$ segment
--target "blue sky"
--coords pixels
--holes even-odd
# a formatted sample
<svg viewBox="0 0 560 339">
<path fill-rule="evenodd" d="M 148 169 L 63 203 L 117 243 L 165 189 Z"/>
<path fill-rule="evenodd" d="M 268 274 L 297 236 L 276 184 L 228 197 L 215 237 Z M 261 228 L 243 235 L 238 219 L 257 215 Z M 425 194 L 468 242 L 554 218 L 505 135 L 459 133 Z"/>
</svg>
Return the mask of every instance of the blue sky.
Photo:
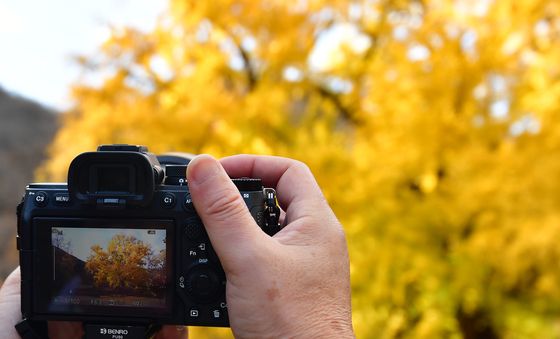
<svg viewBox="0 0 560 339">
<path fill-rule="evenodd" d="M 78 78 L 79 68 L 72 62 L 71 57 L 78 54 L 92 54 L 108 35 L 108 26 L 133 26 L 143 30 L 151 30 L 155 25 L 158 18 L 166 9 L 167 1 L 161 0 L 106 0 L 84 1 L 60 0 L 0 0 L 0 86 L 11 92 L 37 101 L 47 106 L 61 110 L 70 107 L 69 95 L 69 86 Z"/>
<path fill-rule="evenodd" d="M 127 236 L 133 236 L 137 239 L 147 244 L 151 244 L 152 248 L 154 254 L 158 254 L 161 250 L 165 250 L 165 243 L 164 243 L 166 232 L 164 229 L 150 230 L 155 232 L 155 234 L 150 234 L 148 229 L 123 229 L 93 228 L 77 228 L 53 227 L 53 230 L 63 231 L 63 242 L 70 241 L 71 251 L 73 255 L 81 260 L 86 261 L 91 254 L 91 247 L 94 245 L 99 245 L 106 250 L 108 244 L 112 237 L 118 234 L 123 234 Z"/>
</svg>

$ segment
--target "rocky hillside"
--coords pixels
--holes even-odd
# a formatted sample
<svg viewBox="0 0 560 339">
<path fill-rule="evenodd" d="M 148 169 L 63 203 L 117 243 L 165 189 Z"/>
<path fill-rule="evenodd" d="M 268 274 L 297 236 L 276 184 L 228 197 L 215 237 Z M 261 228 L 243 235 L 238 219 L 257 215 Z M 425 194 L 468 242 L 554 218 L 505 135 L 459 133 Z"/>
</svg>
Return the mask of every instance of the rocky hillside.
<svg viewBox="0 0 560 339">
<path fill-rule="evenodd" d="M 53 137 L 58 125 L 56 113 L 34 102 L 11 94 L 0 88 L 0 282 L 17 264 L 17 253 L 15 247 L 15 208 L 23 193 L 26 184 L 32 181 L 35 168 L 44 160 L 45 150 Z"/>
</svg>

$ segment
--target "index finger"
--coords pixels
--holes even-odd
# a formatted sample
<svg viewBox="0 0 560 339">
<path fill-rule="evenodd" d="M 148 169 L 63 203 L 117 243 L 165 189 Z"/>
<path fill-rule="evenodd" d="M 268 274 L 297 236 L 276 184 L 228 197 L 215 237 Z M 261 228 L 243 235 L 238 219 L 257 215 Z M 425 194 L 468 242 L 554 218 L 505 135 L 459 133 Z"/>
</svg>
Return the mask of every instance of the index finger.
<svg viewBox="0 0 560 339">
<path fill-rule="evenodd" d="M 320 204 L 325 203 L 325 199 L 313 175 L 307 165 L 299 161 L 286 158 L 271 156 L 243 155 L 236 155 L 220 159 L 220 162 L 230 177 L 236 178 L 241 177 L 259 178 L 263 181 L 263 185 L 267 187 L 271 187 L 276 189 L 279 203 L 291 220 L 296 219 L 306 214 L 310 214 L 314 211 L 310 210 Z"/>
</svg>

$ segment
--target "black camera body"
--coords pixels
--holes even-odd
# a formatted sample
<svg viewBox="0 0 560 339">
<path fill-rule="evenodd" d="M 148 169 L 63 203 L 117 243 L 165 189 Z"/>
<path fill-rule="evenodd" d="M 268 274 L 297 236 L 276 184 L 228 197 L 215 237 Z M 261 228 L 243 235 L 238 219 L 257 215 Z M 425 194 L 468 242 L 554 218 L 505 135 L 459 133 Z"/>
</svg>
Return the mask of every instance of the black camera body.
<svg viewBox="0 0 560 339">
<path fill-rule="evenodd" d="M 193 205 L 185 178 L 188 158 L 179 156 L 155 156 L 142 146 L 120 145 L 99 146 L 98 151 L 80 154 L 73 160 L 68 173 L 68 184 L 48 183 L 28 184 L 22 203 L 17 208 L 18 225 L 17 246 L 19 251 L 21 271 L 21 308 L 23 317 L 31 326 L 19 325 L 18 332 L 33 331 L 34 324 L 52 320 L 81 321 L 93 331 L 92 338 L 113 338 L 102 333 L 128 333 L 164 324 L 227 327 L 229 323 L 225 293 L 226 277 Z M 233 180 L 257 224 L 271 236 L 279 230 L 279 211 L 274 190 L 263 187 L 259 179 L 242 178 Z"/>
</svg>

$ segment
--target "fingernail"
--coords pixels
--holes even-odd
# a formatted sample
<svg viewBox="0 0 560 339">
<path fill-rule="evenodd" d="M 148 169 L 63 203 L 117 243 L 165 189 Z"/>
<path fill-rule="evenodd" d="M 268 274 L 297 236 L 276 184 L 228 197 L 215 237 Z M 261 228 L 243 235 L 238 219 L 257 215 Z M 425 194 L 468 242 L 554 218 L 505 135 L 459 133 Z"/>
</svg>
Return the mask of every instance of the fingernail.
<svg viewBox="0 0 560 339">
<path fill-rule="evenodd" d="M 210 178 L 215 176 L 219 173 L 220 167 L 217 161 L 212 157 L 208 155 L 199 155 L 189 163 L 188 167 L 188 171 L 187 175 L 190 182 L 198 185 L 203 183 Z"/>
</svg>

